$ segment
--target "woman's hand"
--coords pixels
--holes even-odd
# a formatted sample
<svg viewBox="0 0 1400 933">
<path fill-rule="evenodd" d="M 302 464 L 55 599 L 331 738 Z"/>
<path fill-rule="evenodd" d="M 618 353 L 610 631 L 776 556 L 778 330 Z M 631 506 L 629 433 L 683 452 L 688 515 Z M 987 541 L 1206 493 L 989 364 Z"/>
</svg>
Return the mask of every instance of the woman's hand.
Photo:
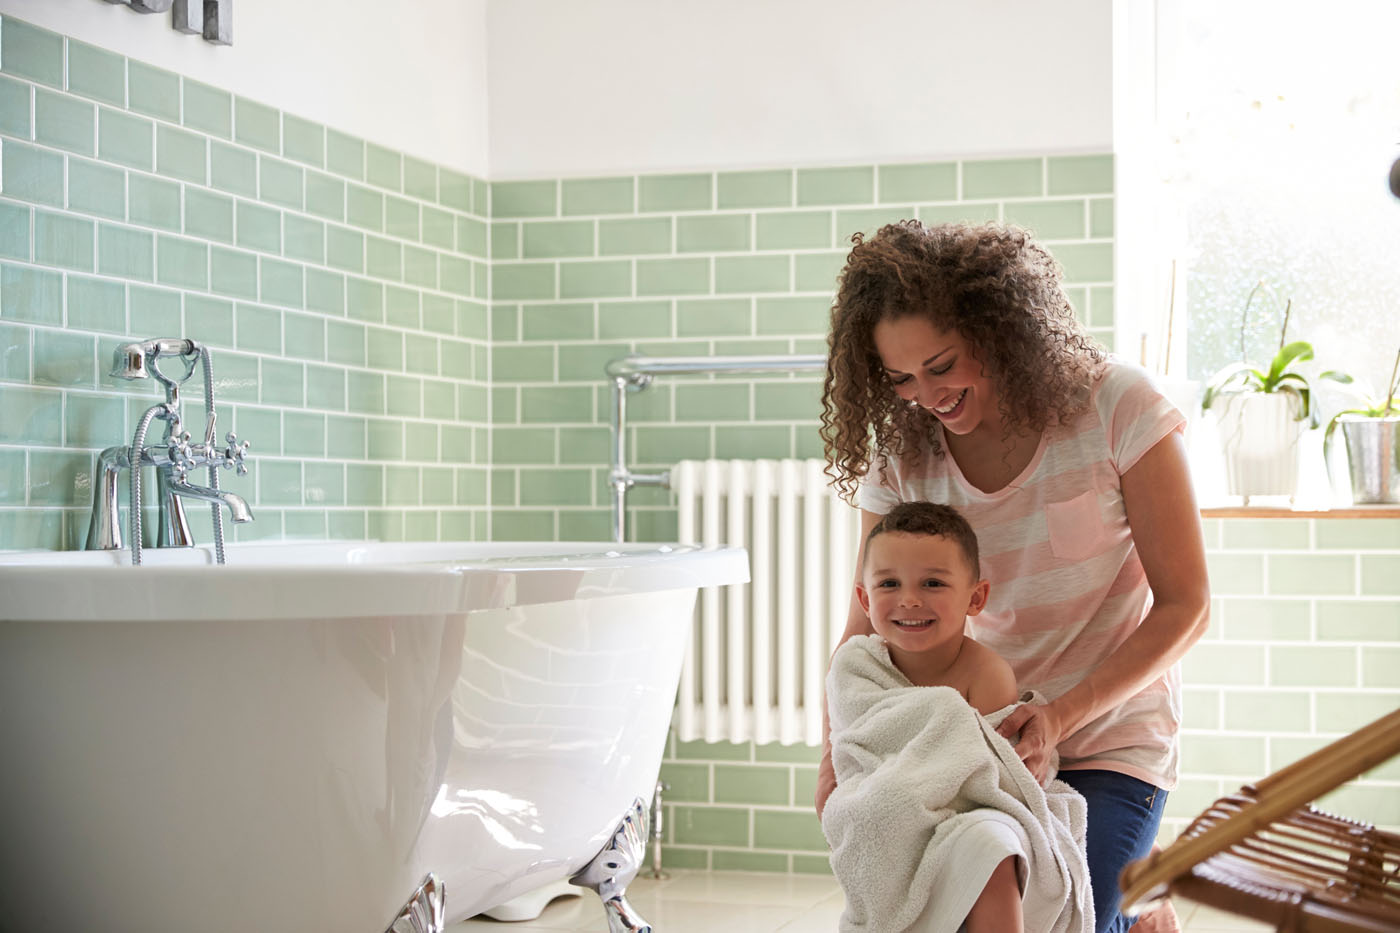
<svg viewBox="0 0 1400 933">
<path fill-rule="evenodd" d="M 829 750 L 821 760 L 818 770 L 814 802 L 819 821 L 822 816 L 828 799 L 837 786 L 832 762 Z"/>
<path fill-rule="evenodd" d="M 1063 725 L 1052 705 L 1040 705 L 1027 703 L 1019 706 L 1006 717 L 997 728 L 997 733 L 1009 740 L 1019 732 L 1021 736 L 1015 745 L 1015 750 L 1036 781 L 1043 786 L 1049 773 L 1051 754 L 1063 737 Z"/>
</svg>

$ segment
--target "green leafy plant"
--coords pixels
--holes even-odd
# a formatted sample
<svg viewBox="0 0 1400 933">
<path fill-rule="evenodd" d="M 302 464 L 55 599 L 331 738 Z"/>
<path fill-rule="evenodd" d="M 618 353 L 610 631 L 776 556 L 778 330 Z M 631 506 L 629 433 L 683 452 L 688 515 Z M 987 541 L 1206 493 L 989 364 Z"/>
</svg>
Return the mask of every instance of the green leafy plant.
<svg viewBox="0 0 1400 933">
<path fill-rule="evenodd" d="M 1255 297 L 1265 287 L 1262 280 L 1251 289 L 1242 311 L 1240 333 L 1240 361 L 1222 368 L 1207 384 L 1202 401 L 1202 411 L 1208 410 L 1220 395 L 1240 393 L 1281 393 L 1295 396 L 1300 402 L 1296 421 L 1308 419 L 1312 427 L 1319 425 L 1311 400 L 1311 386 L 1306 376 L 1294 368 L 1295 364 L 1314 359 L 1313 346 L 1306 341 L 1286 342 L 1286 334 L 1291 308 L 1291 298 L 1285 305 L 1278 350 L 1266 369 L 1246 360 L 1245 335 L 1248 311 Z M 1345 373 L 1329 370 L 1320 374 L 1320 378 L 1326 378 L 1342 383 L 1350 383 L 1353 379 Z"/>
<path fill-rule="evenodd" d="M 1349 415 L 1367 418 L 1385 418 L 1400 414 L 1400 351 L 1397 351 L 1396 360 L 1384 396 L 1379 398 L 1361 393 L 1354 393 L 1361 405 L 1340 411 L 1329 421 L 1324 437 L 1324 442 L 1330 441 L 1331 436 L 1342 418 Z"/>
</svg>

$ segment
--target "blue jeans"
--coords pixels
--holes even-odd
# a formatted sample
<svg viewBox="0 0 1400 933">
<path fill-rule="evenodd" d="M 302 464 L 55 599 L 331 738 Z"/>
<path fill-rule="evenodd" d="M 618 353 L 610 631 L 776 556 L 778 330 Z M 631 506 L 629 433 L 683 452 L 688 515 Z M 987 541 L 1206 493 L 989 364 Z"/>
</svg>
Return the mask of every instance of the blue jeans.
<svg viewBox="0 0 1400 933">
<path fill-rule="evenodd" d="M 1118 879 L 1126 864 L 1148 854 L 1156 837 L 1168 793 L 1151 784 L 1121 773 L 1102 770 L 1070 770 L 1059 772 L 1058 777 L 1079 792 L 1087 801 L 1087 859 L 1096 918 L 1096 933 L 1123 933 L 1134 923 L 1119 912 L 1121 896 Z"/>
</svg>

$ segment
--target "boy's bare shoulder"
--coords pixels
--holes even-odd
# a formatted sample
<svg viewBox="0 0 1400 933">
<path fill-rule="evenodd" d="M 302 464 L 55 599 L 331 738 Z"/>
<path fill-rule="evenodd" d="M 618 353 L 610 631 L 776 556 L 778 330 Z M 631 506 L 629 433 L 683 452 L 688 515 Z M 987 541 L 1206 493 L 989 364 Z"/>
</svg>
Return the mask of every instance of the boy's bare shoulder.
<svg viewBox="0 0 1400 933">
<path fill-rule="evenodd" d="M 964 661 L 968 666 L 969 671 L 975 674 L 998 674 L 1004 672 L 1009 675 L 1011 670 L 1009 664 L 998 654 L 990 648 L 970 637 L 966 637 L 962 651 Z"/>
<path fill-rule="evenodd" d="M 985 715 L 1017 701 L 1018 691 L 1015 676 L 1008 662 L 993 650 L 969 638 L 964 646 L 963 652 L 967 663 L 967 673 L 970 685 L 968 696 L 969 703 Z"/>
</svg>

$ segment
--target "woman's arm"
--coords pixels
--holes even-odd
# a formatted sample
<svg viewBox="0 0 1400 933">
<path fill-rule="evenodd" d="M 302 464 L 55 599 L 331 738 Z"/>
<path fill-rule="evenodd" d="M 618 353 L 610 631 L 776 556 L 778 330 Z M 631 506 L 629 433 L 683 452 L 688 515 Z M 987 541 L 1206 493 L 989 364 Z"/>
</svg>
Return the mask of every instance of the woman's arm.
<svg viewBox="0 0 1400 933">
<path fill-rule="evenodd" d="M 1120 478 L 1126 516 L 1152 595 L 1152 607 L 1139 627 L 1084 680 L 1046 706 L 1022 706 L 1005 719 L 997 731 L 1006 736 L 1023 733 L 1016 750 L 1038 781 L 1048 772 L 1048 751 L 1086 724 L 1127 701 L 1162 676 L 1204 633 L 1208 625 L 1209 589 L 1199 515 L 1190 478 L 1184 439 L 1174 431 L 1155 445 Z"/>
<path fill-rule="evenodd" d="M 865 540 L 870 531 L 883 516 L 861 509 L 861 525 L 860 544 L 857 551 L 854 577 L 847 622 L 837 647 L 848 639 L 857 635 L 874 633 L 870 622 L 855 593 L 854 584 L 860 581 L 864 555 Z M 831 755 L 830 724 L 826 698 L 823 690 L 822 713 L 823 752 L 818 771 L 815 804 L 819 818 L 823 812 L 827 799 L 836 787 L 836 783 Z"/>
</svg>

